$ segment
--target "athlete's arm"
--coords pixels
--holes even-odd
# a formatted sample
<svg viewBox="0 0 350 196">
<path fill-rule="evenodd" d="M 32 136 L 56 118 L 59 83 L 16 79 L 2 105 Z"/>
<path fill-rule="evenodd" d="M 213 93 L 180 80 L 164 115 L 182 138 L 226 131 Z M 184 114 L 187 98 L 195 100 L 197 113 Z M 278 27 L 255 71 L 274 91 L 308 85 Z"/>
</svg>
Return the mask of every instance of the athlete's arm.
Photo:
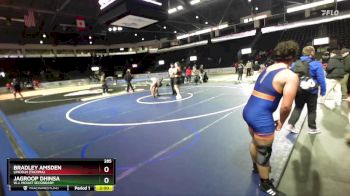
<svg viewBox="0 0 350 196">
<path fill-rule="evenodd" d="M 297 75 L 293 73 L 290 73 L 288 78 L 287 79 L 283 89 L 283 97 L 282 102 L 280 108 L 280 121 L 277 125 L 276 130 L 280 130 L 282 127 L 287 118 L 288 117 L 292 107 L 293 102 L 295 98 L 299 84 L 299 79 Z"/>
</svg>

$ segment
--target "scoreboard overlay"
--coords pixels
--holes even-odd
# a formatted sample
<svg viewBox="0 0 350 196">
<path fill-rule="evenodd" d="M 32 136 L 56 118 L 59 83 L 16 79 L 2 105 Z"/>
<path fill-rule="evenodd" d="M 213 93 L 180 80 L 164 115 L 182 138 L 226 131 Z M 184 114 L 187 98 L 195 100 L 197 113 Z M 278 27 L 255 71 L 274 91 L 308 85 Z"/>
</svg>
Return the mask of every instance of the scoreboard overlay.
<svg viewBox="0 0 350 196">
<path fill-rule="evenodd" d="M 8 175 L 7 182 L 10 191 L 113 191 L 116 183 L 115 180 L 115 163 L 115 159 L 110 158 L 96 159 L 16 159 L 11 159 L 13 158 L 7 160 Z"/>
</svg>

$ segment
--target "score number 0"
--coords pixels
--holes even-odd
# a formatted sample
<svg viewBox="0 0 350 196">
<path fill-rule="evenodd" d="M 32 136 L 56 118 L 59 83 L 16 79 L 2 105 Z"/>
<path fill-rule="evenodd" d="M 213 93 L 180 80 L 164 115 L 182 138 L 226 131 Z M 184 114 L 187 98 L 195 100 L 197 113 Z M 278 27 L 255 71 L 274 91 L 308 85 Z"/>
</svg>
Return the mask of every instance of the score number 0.
<svg viewBox="0 0 350 196">
<path fill-rule="evenodd" d="M 103 170 L 104 170 L 105 173 L 108 173 L 109 171 L 109 167 L 107 166 L 105 166 Z M 110 159 L 104 159 L 104 163 L 112 163 L 112 160 Z M 109 178 L 107 177 L 104 178 L 104 183 L 108 184 L 109 182 Z"/>
</svg>

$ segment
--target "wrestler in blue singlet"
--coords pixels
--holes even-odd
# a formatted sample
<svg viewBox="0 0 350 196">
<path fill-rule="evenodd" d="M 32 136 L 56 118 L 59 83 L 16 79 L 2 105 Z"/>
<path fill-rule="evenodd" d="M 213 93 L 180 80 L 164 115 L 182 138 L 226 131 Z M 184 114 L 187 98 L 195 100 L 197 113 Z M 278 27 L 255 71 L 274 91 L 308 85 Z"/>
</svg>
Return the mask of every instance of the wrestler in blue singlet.
<svg viewBox="0 0 350 196">
<path fill-rule="evenodd" d="M 275 75 L 286 68 L 281 68 L 271 71 L 267 72 L 266 69 L 260 74 L 255 85 L 253 93 L 249 99 L 243 111 L 243 118 L 247 123 L 253 130 L 255 134 L 262 136 L 267 136 L 273 134 L 275 130 L 275 124 L 272 113 L 277 109 L 282 95 L 274 89 L 272 85 Z"/>
</svg>

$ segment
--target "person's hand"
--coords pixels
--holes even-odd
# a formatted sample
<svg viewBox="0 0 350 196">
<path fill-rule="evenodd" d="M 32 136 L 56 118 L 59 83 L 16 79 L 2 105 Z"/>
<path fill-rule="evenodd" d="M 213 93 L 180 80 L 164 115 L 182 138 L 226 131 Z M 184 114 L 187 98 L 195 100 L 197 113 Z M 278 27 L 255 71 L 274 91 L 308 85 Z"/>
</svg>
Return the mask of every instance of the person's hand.
<svg viewBox="0 0 350 196">
<path fill-rule="evenodd" d="M 280 120 L 276 120 L 278 121 L 275 121 L 275 128 L 276 126 L 275 130 L 277 131 L 280 131 L 282 128 L 282 124 Z"/>
</svg>

